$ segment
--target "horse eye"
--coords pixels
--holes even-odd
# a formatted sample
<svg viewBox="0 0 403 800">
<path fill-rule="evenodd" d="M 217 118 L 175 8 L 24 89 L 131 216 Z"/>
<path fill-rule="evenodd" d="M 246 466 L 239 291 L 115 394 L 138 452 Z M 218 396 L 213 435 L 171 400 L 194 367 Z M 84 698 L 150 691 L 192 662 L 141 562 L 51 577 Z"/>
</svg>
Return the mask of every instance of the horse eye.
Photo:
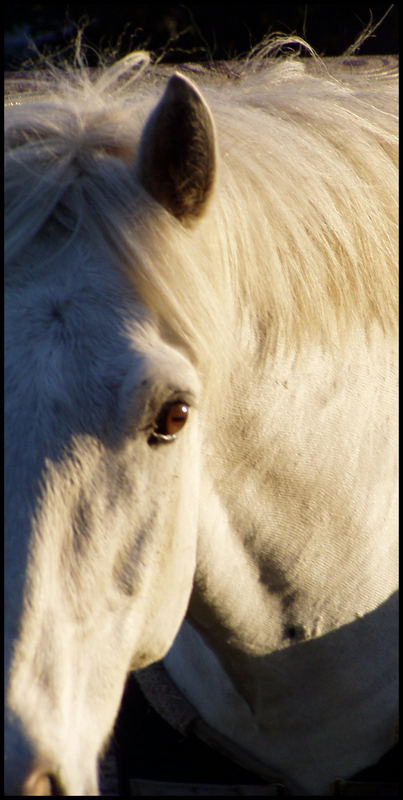
<svg viewBox="0 0 403 800">
<path fill-rule="evenodd" d="M 177 402 L 165 408 L 158 421 L 158 426 L 156 432 L 157 433 L 169 436 L 173 436 L 183 428 L 188 418 L 189 408 L 187 404 L 182 402 Z"/>
<path fill-rule="evenodd" d="M 151 446 L 160 443 L 168 443 L 176 440 L 176 434 L 185 426 L 189 412 L 189 406 L 183 402 L 177 402 L 165 406 L 158 417 L 155 430 L 149 437 L 148 442 Z"/>
</svg>

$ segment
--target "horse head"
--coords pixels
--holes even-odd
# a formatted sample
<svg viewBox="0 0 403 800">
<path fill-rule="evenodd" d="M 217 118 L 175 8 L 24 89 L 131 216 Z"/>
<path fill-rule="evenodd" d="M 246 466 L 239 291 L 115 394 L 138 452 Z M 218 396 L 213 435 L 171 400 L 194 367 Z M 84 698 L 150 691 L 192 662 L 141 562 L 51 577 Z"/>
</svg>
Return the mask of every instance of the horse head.
<svg viewBox="0 0 403 800">
<path fill-rule="evenodd" d="M 80 236 L 59 254 L 56 225 L 50 222 L 50 230 L 40 231 L 32 245 L 39 261 L 47 260 L 47 267 L 36 271 L 32 251 L 18 255 L 23 271 L 29 261 L 33 274 L 9 287 L 6 312 L 6 599 L 7 669 L 5 791 L 10 794 L 95 794 L 97 790 L 97 758 L 111 731 L 129 669 L 142 667 L 166 655 L 186 612 L 195 569 L 198 513 L 201 384 L 185 348 L 166 341 L 157 324 L 120 272 Z M 210 114 L 197 89 L 186 79 L 174 74 L 144 128 L 134 163 L 129 166 L 133 183 L 169 213 L 186 226 L 202 214 L 212 188 L 215 169 L 215 135 Z"/>
</svg>

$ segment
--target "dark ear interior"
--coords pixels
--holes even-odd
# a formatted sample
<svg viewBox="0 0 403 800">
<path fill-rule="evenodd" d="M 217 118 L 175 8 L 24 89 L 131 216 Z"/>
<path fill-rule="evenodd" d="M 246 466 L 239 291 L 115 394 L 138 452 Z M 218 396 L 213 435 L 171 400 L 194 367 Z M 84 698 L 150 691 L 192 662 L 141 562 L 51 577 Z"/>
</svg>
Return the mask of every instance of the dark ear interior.
<svg viewBox="0 0 403 800">
<path fill-rule="evenodd" d="M 175 73 L 170 79 L 163 96 L 146 123 L 141 139 L 136 165 L 137 177 L 147 192 L 174 216 L 183 221 L 195 219 L 203 213 L 214 182 L 216 157 L 215 132 L 211 114 L 204 100 L 194 85 L 187 79 Z"/>
</svg>

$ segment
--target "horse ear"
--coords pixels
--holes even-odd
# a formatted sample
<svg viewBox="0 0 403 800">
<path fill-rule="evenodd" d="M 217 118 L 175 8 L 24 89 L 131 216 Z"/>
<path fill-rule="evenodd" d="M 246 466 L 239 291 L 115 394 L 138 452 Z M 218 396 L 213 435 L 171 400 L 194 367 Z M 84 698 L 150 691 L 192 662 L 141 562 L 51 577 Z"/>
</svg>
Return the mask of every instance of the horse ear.
<svg viewBox="0 0 403 800">
<path fill-rule="evenodd" d="M 215 133 L 213 119 L 206 103 L 191 81 L 175 73 L 170 79 L 161 100 L 150 116 L 144 128 L 140 142 L 136 165 L 136 173 L 140 182 L 150 195 L 172 214 L 183 222 L 191 221 L 203 213 L 214 182 L 216 158 Z"/>
</svg>

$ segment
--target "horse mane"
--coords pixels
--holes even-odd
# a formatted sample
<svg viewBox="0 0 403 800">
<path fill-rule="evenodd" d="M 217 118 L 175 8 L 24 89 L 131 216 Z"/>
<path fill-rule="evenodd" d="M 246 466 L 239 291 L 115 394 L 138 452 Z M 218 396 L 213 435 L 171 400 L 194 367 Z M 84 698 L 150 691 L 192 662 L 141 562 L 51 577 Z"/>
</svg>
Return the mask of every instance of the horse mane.
<svg viewBox="0 0 403 800">
<path fill-rule="evenodd" d="M 268 57 L 276 48 L 259 49 L 244 61 L 225 66 L 179 68 L 194 79 L 211 107 L 217 130 L 219 161 L 216 191 L 204 218 L 191 231 L 157 205 L 135 181 L 133 165 L 142 127 L 161 94 L 171 68 L 152 63 L 147 53 L 135 53 L 93 74 L 87 69 L 46 70 L 31 77 L 28 92 L 6 98 L 6 281 L 34 280 L 39 263 L 26 255 L 49 226 L 59 226 L 61 247 L 72 247 L 83 230 L 121 266 L 166 333 L 183 342 L 200 364 L 230 346 L 234 331 L 252 333 L 258 341 L 279 339 L 298 344 L 307 336 L 332 341 L 356 324 L 363 330 L 374 320 L 386 331 L 396 326 L 397 212 L 397 71 L 393 69 L 337 70 L 338 60 L 331 67 L 316 57 Z"/>
</svg>

